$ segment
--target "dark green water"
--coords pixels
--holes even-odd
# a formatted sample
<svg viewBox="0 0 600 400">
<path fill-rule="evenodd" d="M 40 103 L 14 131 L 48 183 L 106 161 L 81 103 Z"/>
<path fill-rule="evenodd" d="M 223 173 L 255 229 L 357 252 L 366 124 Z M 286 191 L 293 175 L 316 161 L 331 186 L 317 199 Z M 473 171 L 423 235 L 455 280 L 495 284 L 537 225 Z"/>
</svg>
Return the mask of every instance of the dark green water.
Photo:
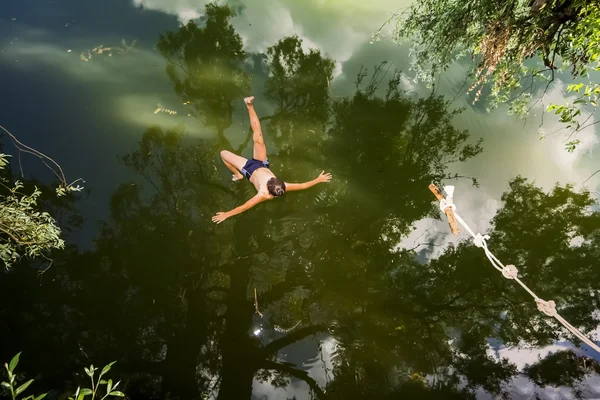
<svg viewBox="0 0 600 400">
<path fill-rule="evenodd" d="M 68 176 L 83 177 L 90 192 L 50 208 L 63 227 L 68 248 L 53 254 L 53 266 L 39 278 L 40 263 L 24 259 L 0 277 L 0 355 L 4 361 L 22 350 L 20 371 L 35 379 L 35 393 L 54 389 L 48 398 L 64 398 L 84 381 L 83 367 L 117 361 L 110 373 L 130 399 L 184 399 L 332 399 L 547 398 L 598 397 L 599 355 L 539 313 L 531 297 L 492 268 L 483 252 L 464 237 L 452 238 L 427 185 L 455 184 L 459 212 L 475 230 L 488 231 L 490 247 L 499 259 L 519 267 L 520 276 L 541 298 L 556 301 L 561 316 L 595 338 L 599 297 L 600 217 L 595 204 L 595 180 L 586 183 L 592 193 L 581 192 L 581 182 L 600 165 L 591 152 L 597 141 L 596 131 L 583 132 L 585 142 L 576 153 L 565 153 L 560 138 L 538 141 L 539 115 L 525 122 L 508 117 L 503 110 L 489 114 L 460 93 L 464 70 L 458 66 L 441 77 L 435 92 L 411 82 L 406 48 L 386 42 L 369 45 L 369 36 L 400 4 L 382 1 L 369 7 L 355 2 L 308 2 L 304 8 L 291 1 L 267 3 L 230 2 L 231 10 L 198 2 L 125 1 L 87 2 L 30 0 L 0 4 L 1 124 L 26 143 L 57 159 Z M 218 155 L 222 148 L 252 156 L 251 130 L 242 97 L 254 94 L 273 172 L 290 183 L 312 180 L 323 170 L 333 173 L 333 181 L 262 204 L 217 226 L 210 217 L 244 203 L 256 191 L 247 181 L 233 182 Z M 48 171 L 31 159 L 23 159 L 27 175 L 50 183 Z M 194 17 L 194 10 L 206 13 L 193 25 L 181 26 L 174 15 Z M 552 131 L 556 123 L 548 118 L 543 128 Z M 7 140 L 3 151 L 15 152 Z"/>
</svg>

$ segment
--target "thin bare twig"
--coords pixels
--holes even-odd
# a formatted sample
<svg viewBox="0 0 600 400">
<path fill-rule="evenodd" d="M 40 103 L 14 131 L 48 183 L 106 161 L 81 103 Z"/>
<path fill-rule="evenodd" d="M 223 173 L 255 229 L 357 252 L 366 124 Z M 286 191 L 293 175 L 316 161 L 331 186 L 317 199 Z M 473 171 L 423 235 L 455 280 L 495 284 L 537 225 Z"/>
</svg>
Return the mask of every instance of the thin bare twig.
<svg viewBox="0 0 600 400">
<path fill-rule="evenodd" d="M 66 185 L 68 185 L 66 179 L 61 167 L 58 163 L 48 156 L 24 144 L 17 139 L 14 135 L 10 133 L 7 129 L 0 125 L 0 129 L 2 129 L 13 141 L 13 142 L 19 151 L 23 151 L 28 152 L 35 155 L 42 160 L 46 159 L 53 163 L 59 171 L 60 175 L 59 179 Z M 21 145 L 24 149 L 20 148 Z M 29 150 L 27 151 L 23 149 Z"/>
<path fill-rule="evenodd" d="M 407 251 L 411 251 L 416 249 L 421 246 L 430 247 L 441 247 L 441 246 L 434 243 L 419 243 L 417 244 L 411 248 L 406 249 Z"/>
<path fill-rule="evenodd" d="M 22 178 L 24 178 L 24 174 L 21 161 L 21 153 L 19 150 L 18 155 L 18 159 L 21 175 Z"/>
<path fill-rule="evenodd" d="M 587 125 L 583 126 L 584 127 L 579 128 L 579 131 L 581 131 L 587 128 L 597 124 L 600 122 L 600 120 L 596 121 Z"/>
<path fill-rule="evenodd" d="M 468 92 L 466 89 L 463 93 L 463 90 L 467 84 L 467 83 L 469 79 L 469 75 L 467 73 L 466 75 L 462 85 L 461 86 L 457 91 L 455 95 L 450 102 L 451 103 L 448 103 L 449 106 L 461 95 L 468 93 Z"/>
<path fill-rule="evenodd" d="M 593 117 L 593 113 L 590 113 L 587 118 L 582 122 L 584 123 L 578 124 L 579 126 L 572 131 L 574 131 L 571 135 L 571 137 L 574 132 L 578 132 L 582 130 L 588 126 L 580 127 L 585 124 L 589 121 L 589 119 Z"/>
<path fill-rule="evenodd" d="M 600 173 L 600 169 L 599 169 L 589 176 L 586 180 L 581 183 L 584 184 L 588 181 L 594 176 L 599 173 Z"/>
<path fill-rule="evenodd" d="M 50 269 L 53 264 L 53 259 L 49 258 L 42 253 L 40 255 L 44 258 L 50 262 L 50 264 L 44 269 L 38 272 L 38 276 L 40 277 L 40 287 L 42 284 L 42 278 L 44 273 Z"/>
</svg>

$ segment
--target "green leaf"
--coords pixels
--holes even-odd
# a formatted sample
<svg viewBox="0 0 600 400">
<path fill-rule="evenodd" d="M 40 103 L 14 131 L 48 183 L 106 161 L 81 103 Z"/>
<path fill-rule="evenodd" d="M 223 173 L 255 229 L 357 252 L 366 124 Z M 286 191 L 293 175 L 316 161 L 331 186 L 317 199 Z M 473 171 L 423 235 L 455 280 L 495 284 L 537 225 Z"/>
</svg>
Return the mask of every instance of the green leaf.
<svg viewBox="0 0 600 400">
<path fill-rule="evenodd" d="M 104 367 L 100 375 L 101 376 L 108 372 L 111 369 L 112 365 L 116 363 L 116 361 L 113 361 Z"/>
<path fill-rule="evenodd" d="M 16 389 L 16 395 L 18 395 L 20 394 L 27 389 L 27 387 L 35 380 L 31 379 L 30 380 L 20 386 Z"/>
<path fill-rule="evenodd" d="M 49 393 L 46 393 L 42 394 L 35 398 L 34 400 L 40 400 L 44 399 L 47 395 Z"/>
<path fill-rule="evenodd" d="M 10 384 L 6 382 L 2 382 L 1 385 L 7 388 L 10 388 Z"/>
<path fill-rule="evenodd" d="M 15 355 L 11 361 L 10 360 L 9 368 L 8 368 L 10 372 L 13 372 L 17 365 L 18 365 L 19 359 L 21 352 L 19 352 L 19 353 Z"/>
<path fill-rule="evenodd" d="M 107 384 L 107 381 L 103 379 L 99 381 L 99 384 Z"/>
<path fill-rule="evenodd" d="M 125 395 L 125 394 L 119 391 L 112 391 L 114 392 L 110 392 L 109 395 L 113 396 L 124 397 Z"/>
<path fill-rule="evenodd" d="M 110 392 L 112 389 L 112 379 L 109 379 L 107 386 L 106 391 L 110 393 Z"/>
<path fill-rule="evenodd" d="M 93 393 L 91 389 L 86 388 L 79 390 L 79 396 L 78 394 L 77 400 L 82 400 L 86 397 L 85 396 L 89 395 Z"/>
</svg>

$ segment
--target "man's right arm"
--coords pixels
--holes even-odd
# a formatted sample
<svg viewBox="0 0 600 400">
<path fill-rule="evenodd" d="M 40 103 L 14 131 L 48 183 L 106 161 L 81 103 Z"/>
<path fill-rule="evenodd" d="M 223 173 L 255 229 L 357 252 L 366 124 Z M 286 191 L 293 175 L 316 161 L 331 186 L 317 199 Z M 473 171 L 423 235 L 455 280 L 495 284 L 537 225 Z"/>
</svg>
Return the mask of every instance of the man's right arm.
<svg viewBox="0 0 600 400">
<path fill-rule="evenodd" d="M 212 218 L 212 222 L 219 223 L 230 217 L 241 213 L 253 207 L 263 201 L 267 199 L 263 194 L 257 194 L 245 203 L 229 211 L 225 212 L 219 212 L 214 216 Z"/>
</svg>

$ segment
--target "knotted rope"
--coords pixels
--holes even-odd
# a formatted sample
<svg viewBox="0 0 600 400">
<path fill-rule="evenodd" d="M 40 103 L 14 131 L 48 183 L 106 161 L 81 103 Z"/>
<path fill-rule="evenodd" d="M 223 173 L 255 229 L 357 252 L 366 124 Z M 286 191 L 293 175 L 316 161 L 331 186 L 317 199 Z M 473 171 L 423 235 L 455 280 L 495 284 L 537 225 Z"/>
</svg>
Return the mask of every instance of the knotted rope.
<svg viewBox="0 0 600 400">
<path fill-rule="evenodd" d="M 488 248 L 487 241 L 491 238 L 487 235 L 475 234 L 465 221 L 456 212 L 456 206 L 453 202 L 454 186 L 445 186 L 444 189 L 449 196 L 445 198 L 439 194 L 434 184 L 429 187 L 440 202 L 440 208 L 442 212 L 448 215 L 450 224 L 454 218 L 473 237 L 473 241 L 476 246 L 483 249 L 488 259 L 494 268 L 501 272 L 504 277 L 515 281 L 533 297 L 537 305 L 538 310 L 550 317 L 554 318 L 559 322 L 575 336 L 598 352 L 600 353 L 600 347 L 593 342 L 561 316 L 557 313 L 555 301 L 545 301 L 539 297 L 518 278 L 518 269 L 513 265 L 503 265 Z M 452 226 L 452 232 L 458 234 L 458 229 Z"/>
</svg>

